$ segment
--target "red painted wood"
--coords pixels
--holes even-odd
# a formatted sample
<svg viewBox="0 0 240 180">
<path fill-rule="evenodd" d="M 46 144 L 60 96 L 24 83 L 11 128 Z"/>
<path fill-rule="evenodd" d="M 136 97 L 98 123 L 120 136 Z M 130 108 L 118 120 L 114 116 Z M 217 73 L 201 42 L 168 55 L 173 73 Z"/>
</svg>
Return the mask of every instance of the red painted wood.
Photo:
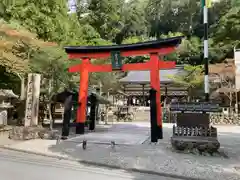
<svg viewBox="0 0 240 180">
<path fill-rule="evenodd" d="M 148 62 L 144 63 L 139 63 L 125 64 L 122 66 L 122 71 L 136 71 L 145 70 L 149 70 L 150 68 L 150 63 Z"/>
<path fill-rule="evenodd" d="M 148 62 L 144 63 L 140 63 L 124 64 L 122 67 L 122 71 L 146 71 L 151 69 L 151 64 Z M 88 67 L 87 66 L 89 72 L 112 72 L 112 66 L 111 64 L 101 65 L 95 65 L 89 64 Z M 158 68 L 161 69 L 165 69 L 174 68 L 175 66 L 175 62 L 169 61 L 170 62 L 160 61 L 159 62 Z M 69 67 L 69 72 L 73 73 L 82 71 L 81 70 L 81 64 L 77 65 L 76 65 Z"/>
<path fill-rule="evenodd" d="M 122 71 L 132 71 L 137 70 L 135 71 L 144 70 L 150 70 L 150 78 L 151 82 L 150 83 L 152 88 L 153 88 L 157 91 L 156 95 L 157 113 L 157 122 L 158 126 L 162 126 L 161 101 L 160 84 L 159 69 L 174 68 L 175 66 L 175 62 L 170 62 L 160 61 L 159 58 L 159 54 L 157 53 L 151 53 L 150 56 L 150 61 L 144 63 L 124 64 L 122 67 Z M 111 72 L 112 70 L 112 66 L 111 64 L 103 65 L 92 65 L 89 58 L 83 58 L 82 62 L 80 65 L 76 65 L 72 66 L 69 68 L 69 72 L 80 72 L 80 80 L 79 99 L 78 99 L 80 106 L 78 107 L 77 116 L 77 122 L 82 123 L 86 122 L 86 111 L 87 103 L 88 89 L 89 73 L 92 72 Z"/>
<path fill-rule="evenodd" d="M 90 60 L 87 58 L 82 60 L 80 75 L 79 94 L 78 102 L 79 104 L 77 112 L 77 118 L 76 122 L 79 123 L 84 123 L 86 120 L 86 111 L 87 103 L 88 89 L 89 73 L 88 68 L 87 68 L 90 63 Z"/>
<path fill-rule="evenodd" d="M 147 55 L 153 53 L 157 53 L 161 55 L 164 55 L 172 53 L 176 48 L 175 46 L 173 47 L 160 48 L 152 49 L 141 50 L 129 51 L 121 51 L 121 55 L 122 57 L 133 56 L 138 56 Z M 68 53 L 69 59 L 79 59 L 88 57 L 89 58 L 109 58 L 111 54 L 110 52 L 103 53 L 99 53 L 95 52 L 97 53 Z"/>
<path fill-rule="evenodd" d="M 79 72 L 81 71 L 81 66 L 83 65 L 79 64 L 77 65 L 76 65 L 69 67 L 68 71 L 72 73 Z"/>
<path fill-rule="evenodd" d="M 166 69 L 175 68 L 176 64 L 174 61 L 162 61 L 160 60 L 158 65 L 159 69 Z"/>
<path fill-rule="evenodd" d="M 89 64 L 88 66 L 89 72 L 112 72 L 112 65 L 111 64 L 101 65 L 95 65 Z"/>
<path fill-rule="evenodd" d="M 160 61 L 159 60 L 158 54 L 155 53 L 150 55 L 150 62 L 151 66 L 150 75 L 150 84 L 152 88 L 156 90 L 156 98 L 157 114 L 157 122 L 158 126 L 162 126 L 161 109 L 161 100 L 160 85 L 159 68 Z"/>
</svg>

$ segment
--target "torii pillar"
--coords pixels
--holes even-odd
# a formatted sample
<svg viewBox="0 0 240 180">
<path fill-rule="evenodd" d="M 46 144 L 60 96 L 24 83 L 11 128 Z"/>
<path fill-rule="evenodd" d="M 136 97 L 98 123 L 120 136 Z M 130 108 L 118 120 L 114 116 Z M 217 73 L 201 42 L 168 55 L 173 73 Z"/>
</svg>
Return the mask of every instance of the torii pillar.
<svg viewBox="0 0 240 180">
<path fill-rule="evenodd" d="M 121 70 L 124 71 L 139 71 L 146 70 L 150 71 L 150 82 L 151 88 L 153 88 L 156 92 L 156 107 L 157 115 L 156 119 L 159 131 L 159 139 L 163 139 L 162 130 L 162 121 L 161 100 L 160 83 L 159 70 L 161 69 L 165 69 L 174 68 L 175 66 L 175 62 L 159 60 L 159 56 L 158 53 L 151 53 L 150 56 L 150 61 L 143 63 L 124 64 Z M 79 134 L 83 134 L 84 132 L 84 124 L 86 120 L 86 108 L 88 92 L 88 85 L 89 73 L 92 72 L 113 72 L 112 65 L 95 65 L 91 64 L 89 58 L 84 58 L 81 64 L 79 65 L 73 66 L 69 68 L 69 72 L 80 72 L 80 84 L 79 93 L 80 91 L 78 102 L 79 100 L 79 107 L 77 113 L 77 122 L 76 133 Z"/>
<path fill-rule="evenodd" d="M 77 121 L 76 134 L 84 134 L 84 125 L 86 121 L 86 110 L 88 91 L 88 85 L 89 73 L 94 72 L 102 72 L 123 71 L 150 71 L 150 82 L 151 86 L 156 92 L 156 112 L 157 116 L 156 119 L 159 133 L 158 134 L 158 139 L 163 139 L 162 130 L 162 123 L 161 104 L 160 83 L 159 70 L 164 69 L 175 68 L 175 62 L 165 61 L 159 60 L 159 56 L 163 56 L 175 51 L 176 48 L 181 42 L 182 37 L 175 37 L 167 39 L 158 41 L 151 41 L 147 42 L 128 45 L 111 46 L 89 47 L 83 47 L 79 46 L 75 47 L 65 47 L 65 49 L 68 54 L 70 59 L 74 59 L 78 58 L 82 59 L 82 63 L 78 65 L 73 66 L 69 68 L 69 72 L 79 72 L 80 76 L 79 103 L 77 114 Z M 143 55 L 150 55 L 150 59 L 148 62 L 140 63 L 126 64 L 122 64 L 122 60 L 121 57 L 134 56 L 140 56 Z M 90 59 L 104 58 L 106 59 L 110 57 L 112 57 L 112 64 L 95 65 L 91 64 Z"/>
</svg>

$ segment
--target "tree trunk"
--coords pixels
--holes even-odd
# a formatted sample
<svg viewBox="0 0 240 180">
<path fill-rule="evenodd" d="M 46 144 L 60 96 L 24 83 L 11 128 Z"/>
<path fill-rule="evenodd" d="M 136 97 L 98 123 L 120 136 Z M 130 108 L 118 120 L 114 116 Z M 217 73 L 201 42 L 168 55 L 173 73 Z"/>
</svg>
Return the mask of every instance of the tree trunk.
<svg viewBox="0 0 240 180">
<path fill-rule="evenodd" d="M 108 123 L 108 107 L 109 109 L 108 105 L 106 105 L 105 114 L 105 125 L 109 124 Z"/>
<path fill-rule="evenodd" d="M 25 100 L 25 93 L 26 95 L 25 90 L 25 79 L 23 78 L 21 78 L 21 87 L 20 100 Z"/>
<path fill-rule="evenodd" d="M 51 107 L 51 102 L 49 102 L 48 105 L 48 110 L 50 125 L 50 130 L 54 129 L 53 128 L 53 121 Z"/>
<path fill-rule="evenodd" d="M 23 77 L 19 74 L 16 75 L 19 77 L 19 78 L 21 82 L 21 89 L 20 96 L 20 100 L 25 100 L 26 93 L 25 90 L 25 81 L 24 77 Z"/>
<path fill-rule="evenodd" d="M 231 91 L 229 97 L 230 103 L 229 104 L 230 108 L 230 112 L 232 115 L 232 95 Z"/>
<path fill-rule="evenodd" d="M 52 79 L 50 79 L 49 81 L 48 94 L 48 98 L 49 96 L 48 101 L 48 110 L 50 125 L 50 130 L 54 129 L 53 128 L 53 121 L 51 107 L 52 94 L 51 96 L 52 92 Z"/>
</svg>

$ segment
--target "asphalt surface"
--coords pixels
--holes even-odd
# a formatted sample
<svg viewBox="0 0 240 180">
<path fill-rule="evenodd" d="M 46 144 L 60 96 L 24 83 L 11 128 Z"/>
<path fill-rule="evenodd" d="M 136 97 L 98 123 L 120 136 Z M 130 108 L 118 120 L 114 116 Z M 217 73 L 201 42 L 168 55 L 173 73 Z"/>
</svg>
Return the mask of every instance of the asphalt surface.
<svg viewBox="0 0 240 180">
<path fill-rule="evenodd" d="M 103 168 L 84 165 L 77 162 L 70 161 L 53 158 L 51 158 L 13 151 L 0 149 L 0 179 L 3 180 L 50 180 L 58 179 L 59 180 L 95 180 L 157 180 L 178 180 L 174 178 L 165 177 L 154 175 L 137 173 L 133 172 L 128 172 L 121 170 L 111 169 L 107 169 Z"/>
</svg>

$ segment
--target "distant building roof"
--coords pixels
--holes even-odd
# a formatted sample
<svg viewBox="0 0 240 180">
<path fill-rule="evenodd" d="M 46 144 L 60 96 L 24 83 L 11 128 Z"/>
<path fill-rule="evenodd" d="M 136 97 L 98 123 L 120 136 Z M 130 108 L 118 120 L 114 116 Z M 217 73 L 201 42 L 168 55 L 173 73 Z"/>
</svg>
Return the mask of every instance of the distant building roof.
<svg viewBox="0 0 240 180">
<path fill-rule="evenodd" d="M 126 77 L 123 78 L 119 80 L 120 83 L 127 84 L 131 83 L 140 84 L 149 84 L 150 82 L 150 72 L 148 71 L 129 71 Z M 177 66 L 176 68 L 170 69 L 163 69 L 159 71 L 160 79 L 160 83 L 162 84 L 166 84 L 173 83 L 173 80 L 169 77 L 173 76 L 180 75 L 184 73 L 184 67 L 182 66 Z"/>
</svg>

